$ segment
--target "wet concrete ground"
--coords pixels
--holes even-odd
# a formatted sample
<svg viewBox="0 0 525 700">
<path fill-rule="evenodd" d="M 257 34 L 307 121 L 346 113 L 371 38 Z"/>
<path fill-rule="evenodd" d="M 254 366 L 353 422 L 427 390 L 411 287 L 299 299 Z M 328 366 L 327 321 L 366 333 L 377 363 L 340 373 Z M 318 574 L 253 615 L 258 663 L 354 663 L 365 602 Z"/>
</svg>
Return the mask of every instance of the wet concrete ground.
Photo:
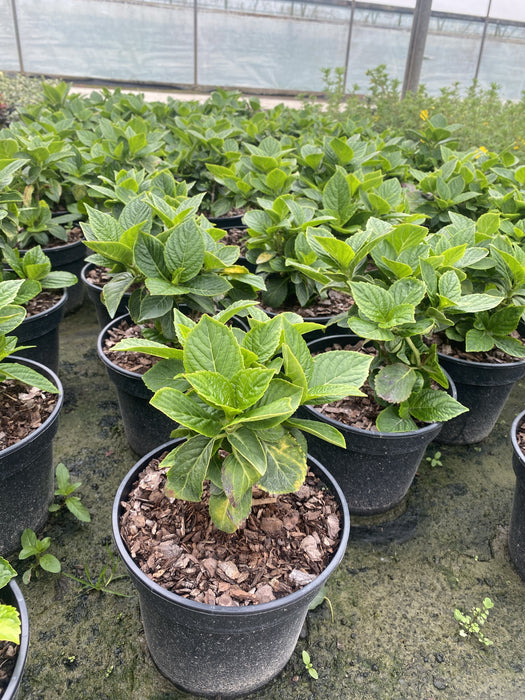
<svg viewBox="0 0 525 700">
<path fill-rule="evenodd" d="M 282 673 L 269 686 L 249 697 L 266 700 L 315 699 L 332 700 L 454 699 L 521 700 L 525 695 L 525 586 L 509 562 L 506 541 L 514 484 L 508 436 L 511 420 L 524 406 L 524 384 L 516 387 L 492 436 L 478 446 L 453 448 L 430 445 L 429 457 L 441 450 L 441 467 L 424 462 L 412 488 L 401 534 L 415 526 L 412 539 L 373 544 L 352 534 L 345 558 L 326 591 L 333 609 L 333 623 L 327 602 L 310 613 L 297 649 Z M 126 576 L 108 586 L 131 597 L 123 598 L 95 590 L 83 592 L 80 585 L 64 576 L 44 573 L 24 588 L 31 622 L 31 647 L 19 700 L 179 700 L 192 697 L 177 690 L 157 672 L 145 646 L 137 599 Z M 81 496 L 92 515 L 92 523 L 82 525 L 66 512 L 51 516 L 43 534 L 52 537 L 51 551 L 61 560 L 63 571 L 81 577 L 86 566 L 95 580 L 113 553 L 110 516 L 116 486 L 136 460 L 126 441 L 119 415 L 116 393 L 95 353 L 98 330 L 94 311 L 87 301 L 79 311 L 62 321 L 60 373 L 67 396 L 55 444 L 55 463 L 63 461 L 76 480 L 82 481 Z M 488 596 L 494 603 L 484 632 L 495 644 L 487 649 L 474 638 L 462 639 L 453 614 L 455 607 L 467 611 Z M 320 679 L 310 679 L 300 657 L 305 648 Z M 14 562 L 21 574 L 28 563 Z M 115 575 L 125 574 L 120 565 Z"/>
</svg>

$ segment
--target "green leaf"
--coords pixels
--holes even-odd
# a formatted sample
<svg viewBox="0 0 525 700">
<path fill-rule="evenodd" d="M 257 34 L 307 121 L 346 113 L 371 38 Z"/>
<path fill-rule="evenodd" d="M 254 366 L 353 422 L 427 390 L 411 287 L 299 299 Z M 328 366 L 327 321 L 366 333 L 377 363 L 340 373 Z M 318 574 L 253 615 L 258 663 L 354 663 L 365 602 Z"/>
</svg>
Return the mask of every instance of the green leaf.
<svg viewBox="0 0 525 700">
<path fill-rule="evenodd" d="M 339 398 L 349 395 L 363 395 L 358 389 L 367 379 L 372 356 L 352 351 L 337 350 L 318 354 L 313 359 L 313 368 L 312 377 L 309 384 L 309 397 L 313 392 L 313 388 L 321 385 L 330 386 L 334 395 L 338 395 L 341 391 L 345 391 L 352 386 L 356 392 L 352 394 L 342 393 Z"/>
<path fill-rule="evenodd" d="M 27 313 L 23 307 L 14 305 L 7 305 L 0 309 L 0 334 L 3 336 L 17 328 L 22 323 Z"/>
<path fill-rule="evenodd" d="M 362 338 L 365 338 L 370 340 L 385 341 L 394 340 L 396 336 L 391 331 L 386 328 L 381 328 L 374 322 L 355 317 L 348 318 L 348 326 L 354 333 Z"/>
<path fill-rule="evenodd" d="M 183 353 L 181 349 L 170 347 L 162 343 L 156 341 L 140 338 L 127 338 L 118 342 L 112 349 L 116 351 L 127 351 L 140 352 L 161 358 L 182 360 Z"/>
<path fill-rule="evenodd" d="M 170 281 L 171 279 L 164 260 L 164 248 L 161 242 L 151 235 L 143 232 L 139 232 L 133 249 L 134 261 L 139 270 L 147 277 L 155 278 L 160 277 Z"/>
<path fill-rule="evenodd" d="M 40 567 L 46 571 L 53 573 L 60 573 L 61 569 L 61 565 L 59 560 L 52 554 L 47 553 L 40 557 L 39 562 Z"/>
<path fill-rule="evenodd" d="M 181 360 L 173 359 L 167 359 L 156 363 L 144 374 L 142 378 L 145 385 L 154 393 L 162 388 L 167 387 L 175 388 L 185 392 L 189 387 L 188 382 L 182 377 L 174 378 L 185 370 Z"/>
<path fill-rule="evenodd" d="M 396 363 L 391 365 L 387 365 L 379 370 L 375 378 L 374 387 L 377 394 L 382 398 L 390 403 L 398 404 L 408 399 L 416 382 L 417 374 L 411 367 L 402 363 Z"/>
<path fill-rule="evenodd" d="M 453 418 L 469 410 L 462 405 L 446 392 L 441 390 L 430 389 L 424 389 L 411 397 L 409 403 L 410 413 L 418 420 L 426 422 L 444 422 Z"/>
<path fill-rule="evenodd" d="M 269 428 L 278 425 L 291 416 L 297 409 L 300 403 L 302 395 L 302 389 L 281 379 L 274 378 L 270 381 L 268 389 L 263 397 L 255 403 L 253 407 L 243 413 L 232 421 L 229 426 L 247 422 L 256 423 L 252 428 Z"/>
<path fill-rule="evenodd" d="M 476 313 L 494 308 L 500 304 L 504 297 L 500 295 L 484 294 L 469 294 L 462 296 L 455 306 L 458 310 L 470 313 Z"/>
<path fill-rule="evenodd" d="M 218 408 L 228 409 L 238 411 L 235 400 L 235 387 L 233 381 L 229 380 L 219 373 L 201 370 L 193 373 L 186 373 L 185 378 L 201 398 Z"/>
<path fill-rule="evenodd" d="M 65 504 L 68 509 L 76 518 L 82 522 L 90 522 L 91 518 L 90 514 L 86 507 L 82 504 L 80 498 L 74 496 L 70 496 L 65 500 Z"/>
<path fill-rule="evenodd" d="M 461 300 L 461 284 L 456 272 L 452 270 L 449 270 L 442 275 L 439 279 L 438 286 L 439 294 L 446 298 L 452 302 L 456 303 Z"/>
<path fill-rule="evenodd" d="M 103 288 L 101 295 L 101 300 L 105 305 L 111 318 L 114 318 L 117 311 L 118 307 L 122 300 L 124 295 L 133 282 L 134 278 L 133 274 L 129 272 L 123 272 L 114 276 Z"/>
<path fill-rule="evenodd" d="M 230 534 L 234 532 L 248 515 L 250 511 L 252 498 L 251 489 L 245 493 L 245 494 L 238 508 L 233 507 L 228 497 L 224 494 L 210 495 L 209 510 L 211 518 L 216 527 L 225 532 Z"/>
<path fill-rule="evenodd" d="M 405 417 L 401 417 L 399 414 L 399 406 L 389 406 L 380 412 L 376 420 L 376 426 L 379 431 L 383 433 L 396 433 L 413 431 L 417 429 L 417 425 L 409 416 Z"/>
<path fill-rule="evenodd" d="M 32 387 L 35 387 L 44 391 L 55 394 L 59 393 L 57 387 L 44 377 L 33 369 L 17 363 L 4 363 L 6 362 L 0 364 L 0 375 L 4 375 L 5 377 L 19 381 Z"/>
<path fill-rule="evenodd" d="M 165 244 L 164 253 L 164 257 L 167 267 L 173 271 L 180 271 L 177 277 L 177 282 L 185 282 L 194 278 L 201 270 L 204 264 L 205 249 L 204 240 L 201 232 L 192 218 L 179 225 L 170 235 Z"/>
<path fill-rule="evenodd" d="M 505 336 L 516 330 L 523 312 L 523 307 L 519 306 L 509 306 L 498 310 L 490 316 L 487 325 L 487 329 L 495 336 Z"/>
<path fill-rule="evenodd" d="M 219 420 L 219 416 L 218 412 L 213 412 L 194 397 L 188 397 L 179 390 L 169 387 L 164 387 L 155 393 L 150 402 L 154 407 L 161 411 L 176 423 L 178 423 L 208 437 L 215 437 L 222 431 L 222 424 Z"/>
<path fill-rule="evenodd" d="M 308 433 L 342 448 L 346 448 L 346 443 L 344 437 L 335 427 L 317 420 L 311 420 L 295 418 L 289 418 L 286 425 Z"/>
<path fill-rule="evenodd" d="M 20 644 L 20 634 L 21 628 L 20 617 L 17 609 L 13 606 L 0 604 L 0 640 L 10 642 L 16 644 Z"/>
<path fill-rule="evenodd" d="M 235 405 L 238 409 L 243 410 L 247 409 L 261 399 L 267 390 L 272 379 L 276 372 L 272 369 L 255 367 L 241 370 L 234 375 L 231 380 L 235 394 Z"/>
<path fill-rule="evenodd" d="M 301 387 L 303 391 L 302 396 L 302 402 L 305 402 L 308 392 L 308 381 L 301 365 L 296 356 L 290 349 L 288 345 L 284 344 L 282 347 L 285 371 L 286 376 L 296 385 Z"/>
<path fill-rule="evenodd" d="M 258 477 L 262 475 L 266 470 L 267 463 L 265 451 L 256 433 L 242 425 L 234 432 L 228 434 L 228 441 L 229 441 L 234 453 L 238 453 L 241 458 L 249 463 L 258 473 Z"/>
<path fill-rule="evenodd" d="M 494 346 L 494 338 L 487 330 L 471 329 L 465 334 L 465 347 L 467 352 L 490 351 Z"/>
<path fill-rule="evenodd" d="M 282 493 L 289 493 L 297 491 L 303 483 L 307 472 L 306 454 L 298 443 L 289 433 L 285 433 L 279 442 L 262 442 L 267 456 L 267 468 L 265 473 L 258 483 L 260 487 L 271 493 L 277 494 Z"/>
<path fill-rule="evenodd" d="M 126 267 L 131 267 L 133 264 L 133 252 L 131 248 L 119 242 L 86 241 L 86 245 L 96 253 L 102 255 L 109 260 L 120 263 Z"/>
<path fill-rule="evenodd" d="M 274 354 L 279 346 L 281 335 L 281 319 L 277 318 L 264 322 L 255 320 L 251 320 L 251 328 L 244 337 L 242 344 L 245 348 L 256 354 L 260 362 L 267 362 Z"/>
<path fill-rule="evenodd" d="M 354 300 L 359 310 L 369 319 L 380 323 L 388 321 L 390 312 L 394 306 L 394 302 L 389 292 L 376 285 L 364 282 L 352 282 L 350 285 Z"/>
<path fill-rule="evenodd" d="M 7 560 L 0 556 L 0 590 L 7 585 L 9 581 L 17 575 L 17 573 Z M 0 639 L 2 639 L 1 635 Z"/>
<path fill-rule="evenodd" d="M 184 365 L 187 372 L 193 372 L 204 370 L 217 372 L 227 378 L 231 379 L 235 373 L 243 369 L 242 355 L 239 346 L 231 329 L 223 325 L 219 322 L 205 315 L 190 332 L 187 337 L 184 348 Z"/>
<path fill-rule="evenodd" d="M 506 353 L 512 357 L 521 358 L 525 358 L 525 347 L 518 339 L 510 337 L 504 338 L 500 337 L 496 337 L 494 340 L 495 345 L 501 350 Z"/>
<path fill-rule="evenodd" d="M 230 454 L 223 460 L 223 464 L 221 472 L 223 488 L 233 507 L 240 505 L 242 499 L 249 490 L 251 495 L 251 487 L 257 482 L 261 475 L 259 471 L 253 467 L 253 465 L 236 454 Z"/>
<path fill-rule="evenodd" d="M 328 180 L 323 191 L 323 207 L 331 214 L 335 214 L 341 224 L 345 224 L 354 211 L 349 183 L 341 170 L 337 169 L 333 176 Z"/>
<path fill-rule="evenodd" d="M 214 440 L 198 435 L 187 440 L 168 454 L 160 464 L 160 468 L 169 467 L 165 491 L 167 496 L 179 498 L 188 501 L 199 502 L 202 496 L 203 484 L 213 452 Z"/>
</svg>

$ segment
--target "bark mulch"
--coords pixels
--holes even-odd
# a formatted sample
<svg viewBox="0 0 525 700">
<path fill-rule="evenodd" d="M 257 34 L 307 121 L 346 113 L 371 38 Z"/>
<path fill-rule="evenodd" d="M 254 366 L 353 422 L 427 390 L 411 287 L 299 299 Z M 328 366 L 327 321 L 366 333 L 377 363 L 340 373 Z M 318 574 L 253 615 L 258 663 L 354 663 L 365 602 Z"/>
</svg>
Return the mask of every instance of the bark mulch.
<svg viewBox="0 0 525 700">
<path fill-rule="evenodd" d="M 18 646 L 10 642 L 0 642 L 0 698 L 2 697 L 12 675 L 16 661 L 16 657 L 18 652 Z"/>
<path fill-rule="evenodd" d="M 127 351 L 111 351 L 112 347 L 122 340 L 128 338 L 143 338 L 143 327 L 124 320 L 118 325 L 108 330 L 103 349 L 104 353 L 109 360 L 118 366 L 131 372 L 134 372 L 142 375 L 154 365 L 160 359 L 143 353 Z"/>
<path fill-rule="evenodd" d="M 353 305 L 353 299 L 348 295 L 335 290 L 329 290 L 328 295 L 326 299 L 320 299 L 313 304 L 307 307 L 302 307 L 298 305 L 283 307 L 277 309 L 269 307 L 262 303 L 259 303 L 263 309 L 276 313 L 289 312 L 293 312 L 305 318 L 314 320 L 319 317 L 329 317 L 337 315 L 346 311 Z"/>
<path fill-rule="evenodd" d="M 43 424 L 53 411 L 58 400 L 56 395 L 20 383 L 9 379 L 0 383 L 0 450 L 7 448 L 23 439 Z"/>
<path fill-rule="evenodd" d="M 64 241 L 53 236 L 51 236 L 48 242 L 45 247 L 48 248 L 52 248 L 64 246 L 78 241 L 83 239 L 83 234 L 82 229 L 78 226 L 74 226 L 67 231 L 67 241 Z"/>
<path fill-rule="evenodd" d="M 133 558 L 144 573 L 161 586 L 179 595 L 207 604 L 229 606 L 242 606 L 267 602 L 288 595 L 309 583 L 325 569 L 337 548 L 339 540 L 340 516 L 335 498 L 322 484 L 316 476 L 309 472 L 305 483 L 296 493 L 272 497 L 254 487 L 252 511 L 244 525 L 231 535 L 218 530 L 211 522 L 208 512 L 209 491 L 207 485 L 201 503 L 191 503 L 164 496 L 165 469 L 158 469 L 159 460 L 153 459 L 140 475 L 124 505 L 126 511 L 121 520 L 121 534 Z"/>
<path fill-rule="evenodd" d="M 27 302 L 24 306 L 26 310 L 27 314 L 26 318 L 31 317 L 48 310 L 55 306 L 59 302 L 62 297 L 62 292 L 53 292 L 44 290 L 32 299 Z"/>
<path fill-rule="evenodd" d="M 502 364 L 519 361 L 519 358 L 513 357 L 502 351 L 496 348 L 486 352 L 468 352 L 459 344 L 453 342 L 445 336 L 437 334 L 431 337 L 431 341 L 437 345 L 438 352 L 457 358 L 475 362 L 479 362 L 497 364 Z M 524 338 L 517 332 L 510 334 L 523 342 Z"/>
</svg>

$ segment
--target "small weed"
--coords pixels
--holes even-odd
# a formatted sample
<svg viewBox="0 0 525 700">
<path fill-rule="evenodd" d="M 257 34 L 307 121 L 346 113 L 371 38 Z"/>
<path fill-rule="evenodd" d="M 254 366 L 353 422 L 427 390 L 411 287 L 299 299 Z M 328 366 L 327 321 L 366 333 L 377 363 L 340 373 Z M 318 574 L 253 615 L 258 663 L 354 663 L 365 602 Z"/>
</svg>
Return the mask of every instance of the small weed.
<svg viewBox="0 0 525 700">
<path fill-rule="evenodd" d="M 85 578 L 80 578 L 64 572 L 65 576 L 79 583 L 84 591 L 97 591 L 110 594 L 121 597 L 131 597 L 130 595 L 124 594 L 109 588 L 112 583 L 127 578 L 125 575 L 115 575 L 115 573 L 120 561 L 118 557 L 115 557 L 108 547 L 106 547 L 110 559 L 109 563 L 105 565 L 97 576 L 92 575 L 86 563 L 84 569 Z"/>
<path fill-rule="evenodd" d="M 304 650 L 302 653 L 302 658 L 305 668 L 308 672 L 310 676 L 316 680 L 318 679 L 318 673 L 313 666 L 311 662 L 310 656 L 308 652 Z"/>
<path fill-rule="evenodd" d="M 53 555 L 46 552 L 51 543 L 51 537 L 45 537 L 40 541 L 33 530 L 28 528 L 22 533 L 21 540 L 22 549 L 19 555 L 19 559 L 23 560 L 34 556 L 34 560 L 30 565 L 29 569 L 24 572 L 22 579 L 26 586 L 30 582 L 33 572 L 37 578 L 41 569 L 53 573 L 60 573 L 61 569 L 61 565 L 58 559 Z"/>
<path fill-rule="evenodd" d="M 465 637 L 474 636 L 480 642 L 486 646 L 490 646 L 494 643 L 484 635 L 481 628 L 486 623 L 490 609 L 494 607 L 494 603 L 487 597 L 483 600 L 481 608 L 477 606 L 473 607 L 470 614 L 463 614 L 459 609 L 455 609 L 454 613 L 454 617 L 458 622 L 461 628 L 459 631 L 460 636 Z"/>
<path fill-rule="evenodd" d="M 87 509 L 81 502 L 80 497 L 70 495 L 81 486 L 81 482 L 72 482 L 68 470 L 63 463 L 59 463 L 56 468 L 56 474 L 57 488 L 54 493 L 61 499 L 59 503 L 53 503 L 49 508 L 49 512 L 57 512 L 64 506 L 79 520 L 83 522 L 90 522 L 91 518 Z"/>
<path fill-rule="evenodd" d="M 433 467 L 439 467 L 443 466 L 443 464 L 441 460 L 442 455 L 440 451 L 436 451 L 433 456 L 430 456 L 426 457 L 426 461 L 429 462 L 430 466 Z"/>
</svg>

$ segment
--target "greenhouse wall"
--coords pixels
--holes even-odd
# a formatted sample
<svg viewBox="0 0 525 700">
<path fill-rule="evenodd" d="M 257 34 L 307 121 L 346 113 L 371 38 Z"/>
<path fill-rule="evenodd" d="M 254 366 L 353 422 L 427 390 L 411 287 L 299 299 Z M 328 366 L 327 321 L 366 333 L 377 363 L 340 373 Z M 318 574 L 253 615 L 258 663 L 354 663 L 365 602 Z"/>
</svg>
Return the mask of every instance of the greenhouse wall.
<svg viewBox="0 0 525 700">
<path fill-rule="evenodd" d="M 344 67 L 347 90 L 365 91 L 368 83 L 367 71 L 385 63 L 390 76 L 403 80 L 416 0 L 392 0 L 388 2 L 343 0 L 154 0 L 13 0 L 0 0 L 0 70 L 137 84 L 208 88 L 217 85 L 272 92 L 316 92 L 324 89 L 322 68 Z M 476 77 L 483 87 L 498 82 L 503 96 L 517 100 L 525 88 L 525 58 L 525 4 L 505 0 L 434 0 L 420 79 L 432 93 L 456 81 L 466 88 Z"/>
</svg>

